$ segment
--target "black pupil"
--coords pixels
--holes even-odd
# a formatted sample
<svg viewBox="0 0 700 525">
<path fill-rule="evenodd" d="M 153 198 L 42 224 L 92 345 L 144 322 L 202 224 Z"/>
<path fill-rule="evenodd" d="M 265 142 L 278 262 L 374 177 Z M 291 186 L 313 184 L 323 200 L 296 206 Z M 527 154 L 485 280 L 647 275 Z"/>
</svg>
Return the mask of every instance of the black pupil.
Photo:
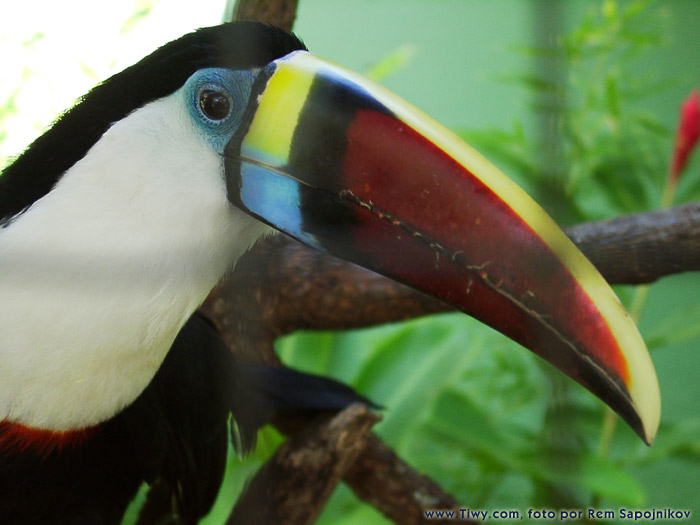
<svg viewBox="0 0 700 525">
<path fill-rule="evenodd" d="M 223 93 L 212 90 L 203 90 L 200 95 L 200 106 L 205 115 L 214 120 L 222 120 L 228 116 L 230 109 L 230 103 L 228 98 Z"/>
</svg>

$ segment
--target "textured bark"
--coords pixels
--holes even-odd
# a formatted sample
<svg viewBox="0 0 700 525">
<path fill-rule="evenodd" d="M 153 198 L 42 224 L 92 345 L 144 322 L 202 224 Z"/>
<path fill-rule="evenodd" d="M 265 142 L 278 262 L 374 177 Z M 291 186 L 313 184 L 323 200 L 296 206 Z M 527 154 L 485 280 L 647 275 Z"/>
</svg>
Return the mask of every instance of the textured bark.
<svg viewBox="0 0 700 525">
<path fill-rule="evenodd" d="M 296 17 L 296 12 L 298 0 L 239 0 L 237 3 L 233 13 L 233 20 L 248 20 L 264 22 L 284 29 L 290 31 Z"/>
<path fill-rule="evenodd" d="M 240 260 L 235 272 L 215 289 L 205 306 L 208 312 L 221 329 L 228 342 L 245 361 L 273 363 L 278 361 L 272 350 L 272 341 L 279 336 L 301 329 L 338 330 L 362 327 L 402 320 L 452 309 L 449 305 L 369 271 L 306 247 L 281 234 L 262 241 Z M 669 274 L 700 270 L 700 204 L 695 203 L 672 209 L 626 216 L 610 220 L 583 224 L 567 228 L 566 232 L 611 284 L 632 284 L 649 283 Z"/>
<path fill-rule="evenodd" d="M 670 209 L 619 217 L 611 220 L 582 224 L 564 230 L 611 284 L 636 284 L 649 283 L 667 275 L 684 272 L 700 270 L 700 203 L 694 203 Z"/>
<path fill-rule="evenodd" d="M 426 523 L 443 523 L 454 522 L 454 520 L 425 519 L 424 511 L 430 509 L 457 510 L 461 507 L 458 502 L 427 476 L 422 475 L 408 465 L 390 448 L 381 441 L 376 435 L 372 434 L 368 439 L 365 448 L 345 475 L 344 480 L 359 498 L 372 505 L 389 518 L 403 525 L 416 525 Z M 470 520 L 462 519 L 460 523 L 476 523 Z"/>
<path fill-rule="evenodd" d="M 368 326 L 406 319 L 445 310 L 450 308 L 440 301 L 357 266 L 310 249 L 283 235 L 276 235 L 262 241 L 240 259 L 234 272 L 213 291 L 204 306 L 209 316 L 216 322 L 227 342 L 244 362 L 273 364 L 278 361 L 272 350 L 272 342 L 278 337 L 301 329 L 338 330 Z"/>
<path fill-rule="evenodd" d="M 286 441 L 259 471 L 237 503 L 228 521 L 231 524 L 275 523 L 284 525 L 313 523 L 343 475 L 361 453 L 370 434 L 370 429 L 380 418 L 363 405 L 357 404 L 350 406 L 329 420 L 311 425 L 302 433 Z"/>
</svg>

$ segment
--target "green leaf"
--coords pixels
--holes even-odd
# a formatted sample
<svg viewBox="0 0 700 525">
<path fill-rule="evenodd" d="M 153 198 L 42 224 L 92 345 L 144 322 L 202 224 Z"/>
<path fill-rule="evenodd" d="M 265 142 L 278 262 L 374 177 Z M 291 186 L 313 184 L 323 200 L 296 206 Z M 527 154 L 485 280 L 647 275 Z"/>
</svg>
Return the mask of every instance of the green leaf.
<svg viewBox="0 0 700 525">
<path fill-rule="evenodd" d="M 354 383 L 358 390 L 367 394 L 387 408 L 384 420 L 377 427 L 378 432 L 386 439 L 400 446 L 401 440 L 410 439 L 409 430 L 418 417 L 426 411 L 439 391 L 439 387 L 454 381 L 471 357 L 470 348 L 474 344 L 471 337 L 461 331 L 460 326 L 449 319 L 436 318 L 416 325 L 412 323 L 400 329 L 380 345 L 376 354 L 366 362 L 363 370 Z"/>
<path fill-rule="evenodd" d="M 620 505 L 639 506 L 643 505 L 648 497 L 640 482 L 623 468 L 593 454 L 590 454 L 584 457 L 579 471 L 575 473 L 574 479 L 576 483 L 588 489 L 595 495 Z"/>
<path fill-rule="evenodd" d="M 519 73 L 498 75 L 495 79 L 503 83 L 508 84 L 518 85 L 537 92 L 549 93 L 555 95 L 563 95 L 561 87 L 557 81 L 548 80 L 543 78 L 537 74 L 528 72 L 523 72 Z"/>
<path fill-rule="evenodd" d="M 417 52 L 417 47 L 409 44 L 405 44 L 400 46 L 380 60 L 365 72 L 367 77 L 379 82 L 409 66 Z"/>
<path fill-rule="evenodd" d="M 696 463 L 700 462 L 700 417 L 695 417 L 670 425 L 664 426 L 662 430 L 663 434 L 663 438 L 656 441 L 653 447 L 650 447 L 643 456 L 639 459 L 638 464 L 644 464 L 653 463 L 664 459 L 671 456 L 677 456 Z"/>
<path fill-rule="evenodd" d="M 656 323 L 646 338 L 647 345 L 651 349 L 669 345 L 683 343 L 700 338 L 700 323 L 695 320 L 700 319 L 700 303 L 679 306 L 671 311 L 666 316 Z"/>
</svg>

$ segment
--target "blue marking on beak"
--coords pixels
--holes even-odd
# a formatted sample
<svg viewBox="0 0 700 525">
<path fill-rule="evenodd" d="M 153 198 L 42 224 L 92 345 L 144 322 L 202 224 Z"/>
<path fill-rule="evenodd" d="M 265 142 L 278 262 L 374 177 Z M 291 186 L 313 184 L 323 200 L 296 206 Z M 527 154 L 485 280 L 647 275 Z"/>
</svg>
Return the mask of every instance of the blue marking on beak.
<svg viewBox="0 0 700 525">
<path fill-rule="evenodd" d="M 321 251 L 326 251 L 314 235 L 304 230 L 302 221 L 299 183 L 293 179 L 276 173 L 264 167 L 244 161 L 241 165 L 241 183 L 240 198 L 246 208 L 276 228 L 283 231 Z"/>
</svg>

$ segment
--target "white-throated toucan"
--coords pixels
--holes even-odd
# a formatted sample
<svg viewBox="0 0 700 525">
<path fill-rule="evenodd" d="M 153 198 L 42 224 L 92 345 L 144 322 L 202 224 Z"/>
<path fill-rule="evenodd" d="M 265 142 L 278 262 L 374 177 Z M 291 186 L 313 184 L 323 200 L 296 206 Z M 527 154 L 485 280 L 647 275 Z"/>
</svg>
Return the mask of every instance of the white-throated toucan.
<svg viewBox="0 0 700 525">
<path fill-rule="evenodd" d="M 0 523 L 118 523 L 128 502 L 143 481 L 166 480 L 183 522 L 192 523 L 208 511 L 221 479 L 231 412 L 246 443 L 279 405 L 281 390 L 294 407 L 336 408 L 358 397 L 332 382 L 295 373 L 236 367 L 213 327 L 195 312 L 209 292 L 248 248 L 273 227 L 313 247 L 361 265 L 443 299 L 542 356 L 609 404 L 648 444 L 655 438 L 661 404 L 655 372 L 637 328 L 603 278 L 534 201 L 475 151 L 433 120 L 371 81 L 308 53 L 297 37 L 272 27 L 243 22 L 202 29 L 172 42 L 94 88 L 21 155 L 0 175 Z"/>
</svg>

